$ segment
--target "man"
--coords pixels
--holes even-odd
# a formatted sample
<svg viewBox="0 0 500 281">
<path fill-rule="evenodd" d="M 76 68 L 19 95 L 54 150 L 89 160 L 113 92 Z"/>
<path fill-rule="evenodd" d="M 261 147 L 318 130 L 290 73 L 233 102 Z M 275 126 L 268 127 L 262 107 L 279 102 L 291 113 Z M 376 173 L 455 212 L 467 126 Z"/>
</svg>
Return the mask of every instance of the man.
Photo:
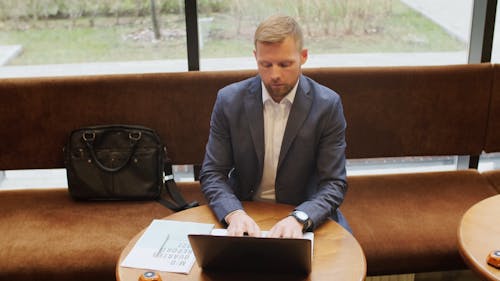
<svg viewBox="0 0 500 281">
<path fill-rule="evenodd" d="M 303 231 L 315 229 L 328 218 L 334 219 L 349 230 L 347 223 L 338 209 L 342 201 L 347 188 L 345 170 L 345 132 L 346 124 L 340 98 L 336 93 L 301 74 L 301 66 L 307 61 L 308 53 L 303 47 L 303 39 L 300 27 L 293 18 L 285 16 L 272 16 L 260 24 L 255 32 L 254 43 L 255 47 L 254 54 L 258 67 L 258 76 L 226 86 L 219 91 L 212 115 L 210 133 L 200 177 L 202 189 L 212 209 L 219 220 L 228 225 L 228 234 L 238 236 L 245 235 L 260 236 L 260 228 L 252 218 L 245 213 L 240 200 L 258 200 L 296 205 L 295 211 L 272 227 L 269 232 L 270 237 L 301 237 Z"/>
</svg>

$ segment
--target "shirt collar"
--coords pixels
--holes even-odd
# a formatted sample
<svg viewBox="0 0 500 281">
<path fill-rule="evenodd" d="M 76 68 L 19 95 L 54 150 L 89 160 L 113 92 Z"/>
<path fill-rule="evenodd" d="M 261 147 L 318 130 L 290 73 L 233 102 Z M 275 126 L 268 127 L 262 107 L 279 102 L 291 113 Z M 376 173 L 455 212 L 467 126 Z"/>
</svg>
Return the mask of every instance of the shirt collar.
<svg viewBox="0 0 500 281">
<path fill-rule="evenodd" d="M 282 99 L 280 103 L 283 103 L 287 101 L 291 104 L 293 104 L 294 99 L 296 95 L 297 90 L 299 81 L 301 79 L 298 79 L 295 85 L 289 93 Z M 271 97 L 266 88 L 263 82 L 261 82 L 262 88 L 262 101 L 264 105 L 268 99 L 274 102 Z"/>
</svg>

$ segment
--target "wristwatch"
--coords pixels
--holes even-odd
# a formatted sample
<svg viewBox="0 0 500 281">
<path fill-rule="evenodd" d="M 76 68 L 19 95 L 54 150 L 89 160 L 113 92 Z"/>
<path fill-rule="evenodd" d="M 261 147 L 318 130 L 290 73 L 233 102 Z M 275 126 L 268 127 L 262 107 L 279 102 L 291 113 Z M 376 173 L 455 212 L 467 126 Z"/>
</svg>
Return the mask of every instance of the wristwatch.
<svg viewBox="0 0 500 281">
<path fill-rule="evenodd" d="M 302 231 L 305 232 L 312 226 L 312 222 L 308 215 L 305 212 L 296 210 L 289 215 L 292 216 L 297 220 L 297 221 L 303 225 L 303 227 Z"/>
</svg>

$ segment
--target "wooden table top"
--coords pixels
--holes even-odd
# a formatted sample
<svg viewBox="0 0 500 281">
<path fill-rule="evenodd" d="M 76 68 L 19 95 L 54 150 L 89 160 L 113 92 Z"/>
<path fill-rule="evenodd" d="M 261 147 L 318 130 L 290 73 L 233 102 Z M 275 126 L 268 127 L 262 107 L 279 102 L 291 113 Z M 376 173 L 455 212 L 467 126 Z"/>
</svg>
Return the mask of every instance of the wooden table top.
<svg viewBox="0 0 500 281">
<path fill-rule="evenodd" d="M 315 230 L 312 271 L 308 277 L 302 277 L 267 274 L 245 273 L 243 277 L 241 273 L 213 272 L 205 272 L 195 263 L 189 275 L 166 272 L 158 272 L 163 281 L 178 280 L 270 280 L 276 281 L 281 280 L 293 281 L 304 280 L 338 280 L 347 281 L 354 280 L 358 281 L 366 279 L 366 262 L 364 254 L 357 240 L 339 224 L 333 221 L 328 221 Z M 293 210 L 293 206 L 280 204 L 257 202 L 243 202 L 245 210 L 257 223 L 263 230 L 268 230 L 277 222 L 289 214 Z M 175 213 L 165 218 L 171 220 L 207 223 L 214 223 L 216 228 L 223 227 L 217 220 L 213 213 L 207 205 L 198 207 Z M 148 270 L 121 267 L 120 265 L 144 231 L 145 229 L 133 238 L 121 253 L 116 268 L 116 277 L 118 281 L 137 281 L 139 276 Z"/>
<path fill-rule="evenodd" d="M 459 250 L 464 260 L 474 271 L 487 280 L 500 280 L 500 269 L 497 269 L 487 264 L 487 255 L 494 250 L 500 250 L 500 195 L 497 195 L 483 200 L 471 207 L 463 216 L 458 229 L 458 236 Z"/>
</svg>

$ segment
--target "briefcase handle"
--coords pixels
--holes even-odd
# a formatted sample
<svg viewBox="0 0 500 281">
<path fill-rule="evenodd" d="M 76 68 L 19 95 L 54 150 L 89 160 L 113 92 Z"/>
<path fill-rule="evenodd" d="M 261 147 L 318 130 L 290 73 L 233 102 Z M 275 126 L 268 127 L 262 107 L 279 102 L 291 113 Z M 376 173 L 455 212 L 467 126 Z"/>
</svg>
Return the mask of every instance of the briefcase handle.
<svg viewBox="0 0 500 281">
<path fill-rule="evenodd" d="M 129 138 L 132 144 L 131 148 L 126 160 L 118 167 L 112 168 L 106 166 L 98 159 L 94 150 L 93 142 L 95 139 L 95 132 L 84 132 L 82 135 L 82 139 L 84 140 L 87 147 L 90 153 L 91 158 L 96 164 L 99 168 L 107 172 L 116 172 L 120 170 L 126 166 L 130 161 L 136 150 L 137 144 L 141 137 L 141 132 L 129 133 Z"/>
</svg>

